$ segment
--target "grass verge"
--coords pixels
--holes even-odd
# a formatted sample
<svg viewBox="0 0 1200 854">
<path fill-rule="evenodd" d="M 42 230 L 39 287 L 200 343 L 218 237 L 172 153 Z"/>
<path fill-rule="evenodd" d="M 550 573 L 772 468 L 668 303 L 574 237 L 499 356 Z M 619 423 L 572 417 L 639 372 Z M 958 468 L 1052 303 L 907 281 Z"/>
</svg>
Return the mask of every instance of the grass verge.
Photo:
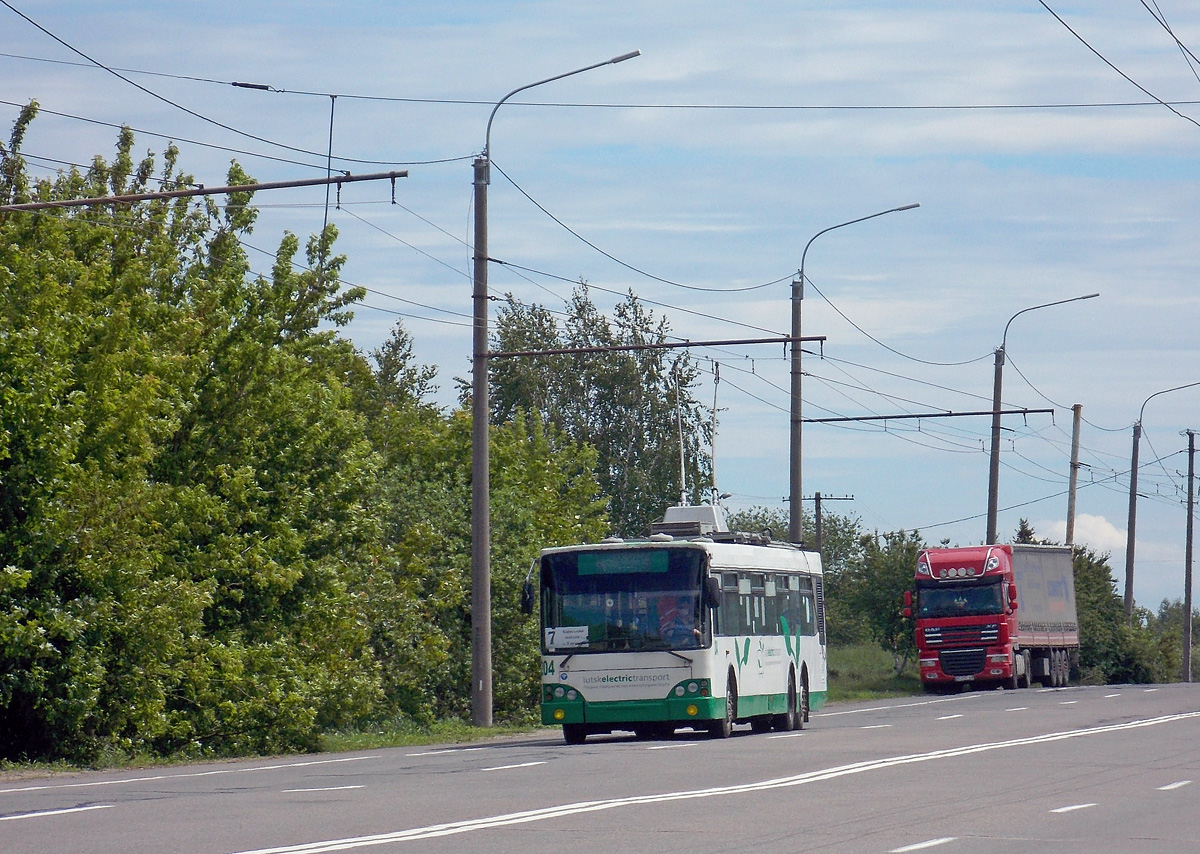
<svg viewBox="0 0 1200 854">
<path fill-rule="evenodd" d="M 895 673 L 892 655 L 878 646 L 871 644 L 844 646 L 830 646 L 829 651 L 828 666 L 829 670 L 829 698 L 830 702 L 874 699 L 915 695 L 923 693 L 919 678 L 906 667 L 898 677 Z"/>
</svg>

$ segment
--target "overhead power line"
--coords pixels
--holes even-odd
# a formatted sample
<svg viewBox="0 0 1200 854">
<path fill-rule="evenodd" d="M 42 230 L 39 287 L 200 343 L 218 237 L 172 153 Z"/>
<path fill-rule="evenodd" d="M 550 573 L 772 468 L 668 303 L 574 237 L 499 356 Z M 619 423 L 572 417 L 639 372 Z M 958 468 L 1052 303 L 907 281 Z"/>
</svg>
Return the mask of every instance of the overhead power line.
<svg viewBox="0 0 1200 854">
<path fill-rule="evenodd" d="M 1048 12 L 1083 45 L 1106 65 L 1144 94 L 1153 99 L 1160 105 L 1166 108 L 1179 117 L 1200 128 L 1200 122 L 1176 109 L 1172 104 L 1160 98 L 1123 71 L 1086 40 L 1083 36 L 1074 29 L 1043 0 L 1038 0 L 1039 4 Z"/>
<path fill-rule="evenodd" d="M 507 101 L 512 106 L 628 110 L 765 111 L 771 112 L 806 111 L 990 111 L 1088 109 L 1125 109 L 1163 106 L 1163 101 L 1157 99 L 1149 101 L 1132 101 L 948 104 L 800 104 L 620 102 Z M 217 79 L 206 77 L 110 66 L 111 70 L 127 73 L 260 90 L 278 94 L 326 98 L 332 96 L 352 100 L 415 104 L 477 106 L 494 106 L 494 100 L 486 99 L 372 95 L 360 93 L 312 91 Z M 75 62 L 10 53 L 0 52 L 0 57 L 101 70 L 95 64 Z M 1200 105 L 1199 100 L 1173 100 L 1165 103 L 1174 106 Z"/>
</svg>

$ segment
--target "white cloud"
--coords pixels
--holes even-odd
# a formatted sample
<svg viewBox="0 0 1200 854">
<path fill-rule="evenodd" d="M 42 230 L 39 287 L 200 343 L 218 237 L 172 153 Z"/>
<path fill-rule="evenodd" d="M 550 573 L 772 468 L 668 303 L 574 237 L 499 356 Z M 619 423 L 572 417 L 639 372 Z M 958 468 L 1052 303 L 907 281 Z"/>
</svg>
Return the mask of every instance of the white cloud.
<svg viewBox="0 0 1200 854">
<path fill-rule="evenodd" d="M 1115 526 L 1104 517 L 1085 513 L 1078 513 L 1075 520 L 1074 539 L 1076 544 L 1086 546 L 1098 554 L 1110 553 L 1116 561 L 1122 561 L 1126 546 L 1126 531 Z M 1038 536 L 1061 542 L 1065 541 L 1066 519 L 1042 520 L 1032 523 Z"/>
</svg>

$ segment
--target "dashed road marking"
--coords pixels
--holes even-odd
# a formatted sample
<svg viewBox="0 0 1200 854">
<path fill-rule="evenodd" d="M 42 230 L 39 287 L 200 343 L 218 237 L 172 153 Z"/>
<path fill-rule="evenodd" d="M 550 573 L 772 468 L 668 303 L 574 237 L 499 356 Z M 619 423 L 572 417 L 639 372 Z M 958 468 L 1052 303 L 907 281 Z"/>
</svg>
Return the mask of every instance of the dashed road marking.
<svg viewBox="0 0 1200 854">
<path fill-rule="evenodd" d="M 0 821 L 10 821 L 31 818 L 52 816 L 96 810 L 112 808 L 113 805 L 90 805 L 88 806 L 43 811 L 6 816 L 0 816 Z"/>
<path fill-rule="evenodd" d="M 533 761 L 531 762 L 521 763 L 499 766 L 488 767 L 479 770 L 486 771 L 494 771 L 507 770 L 530 767 L 546 764 L 546 761 Z"/>
<path fill-rule="evenodd" d="M 903 854 L 914 851 L 923 850 L 956 841 L 957 837 L 946 837 L 944 838 L 933 839 L 893 849 L 888 854 Z"/>
<path fill-rule="evenodd" d="M 1085 809 L 1097 806 L 1095 803 L 1086 803 L 1082 804 L 1078 804 L 1061 807 L 1050 810 L 1049 812 L 1056 814 L 1062 814 Z"/>
</svg>

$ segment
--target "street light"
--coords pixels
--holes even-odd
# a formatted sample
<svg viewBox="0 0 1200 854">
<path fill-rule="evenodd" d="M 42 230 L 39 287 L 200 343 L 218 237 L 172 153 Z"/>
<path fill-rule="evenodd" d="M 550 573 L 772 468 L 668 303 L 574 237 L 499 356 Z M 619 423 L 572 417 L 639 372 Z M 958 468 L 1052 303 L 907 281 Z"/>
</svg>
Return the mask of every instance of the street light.
<svg viewBox="0 0 1200 854">
<path fill-rule="evenodd" d="M 1132 619 L 1134 602 L 1133 595 L 1137 488 L 1139 446 L 1145 407 L 1151 399 L 1164 394 L 1200 385 L 1199 381 L 1152 393 L 1142 404 L 1137 421 L 1133 424 L 1133 441 L 1132 448 L 1126 553 L 1124 602 L 1127 618 Z M 1185 619 L 1190 619 L 1190 615 L 1185 615 Z"/>
<path fill-rule="evenodd" d="M 1004 328 L 1001 346 L 995 352 L 994 384 L 991 435 L 986 544 L 993 544 L 997 542 L 998 491 L 1002 377 L 1005 356 L 1007 332 L 1014 319 L 1025 313 L 1044 308 L 1099 297 L 1099 293 L 1091 294 L 1037 305 L 1020 310 L 1010 317 Z"/>
<path fill-rule="evenodd" d="M 801 364 L 802 360 L 801 325 L 805 275 L 804 270 L 807 251 L 816 238 L 830 231 L 892 213 L 919 208 L 919 202 L 882 211 L 825 228 L 812 236 L 804 247 L 800 268 L 796 278 L 792 283 L 792 312 L 791 325 L 792 349 L 791 353 L 790 460 L 789 541 L 793 543 L 802 543 L 802 479 L 801 475 L 802 459 L 802 441 Z"/>
<path fill-rule="evenodd" d="M 486 728 L 492 726 L 492 675 L 491 642 L 489 429 L 488 374 L 488 283 L 487 279 L 488 243 L 487 187 L 490 182 L 490 134 L 493 120 L 500 106 L 515 94 L 550 82 L 639 56 L 641 52 L 636 50 L 607 60 L 534 82 L 513 90 L 498 101 L 489 115 L 482 154 L 474 160 L 473 335 L 472 358 L 472 546 L 471 550 L 472 678 L 471 694 L 472 724 Z"/>
</svg>

